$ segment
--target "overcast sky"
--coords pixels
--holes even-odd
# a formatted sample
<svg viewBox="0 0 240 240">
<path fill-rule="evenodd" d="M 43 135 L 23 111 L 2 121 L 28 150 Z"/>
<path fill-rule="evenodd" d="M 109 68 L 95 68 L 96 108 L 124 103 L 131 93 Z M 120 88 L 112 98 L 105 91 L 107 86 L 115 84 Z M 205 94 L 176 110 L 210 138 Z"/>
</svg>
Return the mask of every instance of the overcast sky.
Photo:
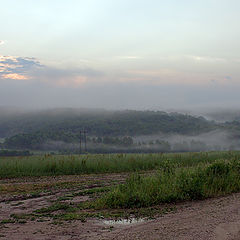
<svg viewBox="0 0 240 240">
<path fill-rule="evenodd" d="M 0 18 L 0 106 L 35 107 L 39 108 L 50 107 L 81 107 L 123 109 L 152 109 L 214 107 L 238 107 L 240 99 L 240 26 L 240 0 L 203 0 L 199 1 L 187 0 L 69 0 L 0 0 L 1 11 Z"/>
</svg>

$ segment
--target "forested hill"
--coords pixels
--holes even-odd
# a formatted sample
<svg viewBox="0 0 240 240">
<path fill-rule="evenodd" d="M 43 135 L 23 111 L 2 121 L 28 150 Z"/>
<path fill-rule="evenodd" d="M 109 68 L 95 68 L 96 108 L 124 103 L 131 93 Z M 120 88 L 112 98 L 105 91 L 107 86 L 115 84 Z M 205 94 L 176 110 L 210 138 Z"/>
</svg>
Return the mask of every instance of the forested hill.
<svg viewBox="0 0 240 240">
<path fill-rule="evenodd" d="M 87 129 L 89 136 L 129 136 L 148 135 L 155 134 L 160 132 L 165 133 L 169 133 L 188 134 L 193 135 L 209 131 L 215 128 L 216 126 L 214 122 L 205 120 L 203 117 L 196 117 L 188 115 L 176 113 L 168 113 L 160 111 L 134 111 L 130 110 L 122 111 L 86 110 L 64 109 L 55 109 L 43 111 L 10 113 L 3 110 L 0 113 L 0 138 L 9 138 L 18 134 L 45 135 L 50 138 L 62 140 L 60 136 L 67 135 L 71 136 L 78 134 L 81 129 Z"/>
</svg>

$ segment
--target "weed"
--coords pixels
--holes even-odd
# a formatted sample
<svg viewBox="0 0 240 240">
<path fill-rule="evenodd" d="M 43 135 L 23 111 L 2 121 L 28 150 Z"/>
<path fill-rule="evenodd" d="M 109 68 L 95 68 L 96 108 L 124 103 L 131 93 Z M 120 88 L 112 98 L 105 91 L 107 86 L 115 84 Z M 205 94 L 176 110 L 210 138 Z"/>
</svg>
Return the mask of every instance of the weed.
<svg viewBox="0 0 240 240">
<path fill-rule="evenodd" d="M 2 219 L 0 223 L 2 224 L 15 223 L 15 220 L 11 219 L 4 219 L 3 221 Z"/>
<path fill-rule="evenodd" d="M 49 207 L 39 209 L 34 212 L 39 213 L 49 213 L 54 212 L 60 210 L 65 210 L 69 209 L 70 205 L 66 203 L 56 203 L 54 204 Z"/>
<path fill-rule="evenodd" d="M 28 219 L 29 218 L 29 214 L 11 214 L 10 217 L 17 220 L 24 219 Z"/>
<path fill-rule="evenodd" d="M 235 161 L 224 161 L 220 160 L 206 166 L 191 168 L 184 168 L 173 171 L 163 171 L 153 176 L 144 177 L 137 174 L 132 175 L 126 182 L 125 184 L 119 185 L 96 201 L 98 206 L 112 208 L 133 208 L 138 207 L 138 208 L 151 206 L 163 203 L 174 202 L 179 201 L 201 199 L 222 195 L 240 190 L 240 175 L 238 169 L 233 166 L 236 164 L 240 164 Z"/>
<path fill-rule="evenodd" d="M 0 178 L 9 177 L 35 176 L 58 175 L 101 173 L 120 172 L 132 172 L 159 169 L 163 171 L 163 172 L 172 173 L 176 166 L 181 167 L 193 167 L 202 164 L 212 163 L 216 160 L 221 159 L 229 160 L 234 158 L 237 162 L 240 158 L 240 152 L 211 152 L 209 153 L 191 153 L 173 154 L 174 153 L 165 154 L 96 154 L 76 156 L 65 156 L 57 155 L 45 157 L 41 156 L 31 156 L 19 158 L 15 157 L 6 158 L 2 158 L 0 162 Z"/>
</svg>

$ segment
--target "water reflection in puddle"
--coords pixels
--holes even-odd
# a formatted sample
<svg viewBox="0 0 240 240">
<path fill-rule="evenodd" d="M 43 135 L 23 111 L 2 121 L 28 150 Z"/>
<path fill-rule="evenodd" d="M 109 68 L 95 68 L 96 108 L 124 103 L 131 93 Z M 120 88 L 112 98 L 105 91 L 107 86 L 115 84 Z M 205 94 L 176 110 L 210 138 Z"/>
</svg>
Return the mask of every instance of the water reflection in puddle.
<svg viewBox="0 0 240 240">
<path fill-rule="evenodd" d="M 146 220 L 139 218 L 140 219 L 132 218 L 131 219 L 127 219 L 113 220 L 104 220 L 103 223 L 107 225 L 126 225 L 140 223 L 144 222 Z"/>
</svg>

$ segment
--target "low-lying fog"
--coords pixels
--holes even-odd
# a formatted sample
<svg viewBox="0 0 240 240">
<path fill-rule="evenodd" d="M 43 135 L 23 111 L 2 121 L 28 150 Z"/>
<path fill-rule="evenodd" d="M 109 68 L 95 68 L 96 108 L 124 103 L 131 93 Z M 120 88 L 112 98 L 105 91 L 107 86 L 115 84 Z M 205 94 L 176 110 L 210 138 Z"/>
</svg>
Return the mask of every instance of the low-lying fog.
<svg viewBox="0 0 240 240">
<path fill-rule="evenodd" d="M 130 147 L 137 149 L 158 149 L 163 151 L 167 150 L 174 151 L 198 151 L 221 150 L 240 150 L 240 133 L 228 130 L 215 129 L 216 130 L 195 136 L 190 136 L 175 134 L 163 134 L 161 133 L 153 135 L 133 137 L 134 144 Z M 22 115 L 28 116 L 28 114 L 42 114 L 46 116 L 61 115 L 66 114 L 66 116 L 77 116 L 83 113 L 91 113 L 93 118 L 97 114 L 107 114 L 112 111 L 101 109 L 86 109 L 66 108 L 62 108 L 39 110 L 23 109 L 3 107 L 0 106 L 0 120 L 9 117 L 13 118 Z M 240 110 L 232 109 L 196 109 L 194 110 L 180 110 L 177 112 L 198 116 L 203 116 L 208 120 L 220 123 L 228 121 L 240 121 Z M 59 141 L 51 141 L 44 144 L 43 148 L 50 148 L 50 146 L 65 149 L 78 149 L 78 143 L 69 143 L 69 144 Z M 89 148 L 94 147 L 93 143 L 89 142 L 88 145 Z M 0 144 L 4 140 L 0 139 Z M 117 148 L 118 146 L 112 146 L 111 147 Z"/>
<path fill-rule="evenodd" d="M 147 110 L 156 111 L 175 112 L 197 116 L 202 116 L 208 120 L 212 121 L 221 122 L 240 120 L 240 108 L 217 108 L 196 108 L 192 109 L 190 108 L 186 109 L 176 108 L 160 108 L 142 109 L 138 109 L 126 108 L 129 110 L 137 110 L 142 111 Z M 71 114 L 94 113 L 105 113 L 117 110 L 127 110 L 125 109 L 116 109 L 94 108 L 74 108 L 70 107 L 62 108 L 28 108 L 9 106 L 0 106 L 0 118 L 2 117 L 19 115 L 32 114 L 47 114 L 51 115 L 56 114 Z"/>
<path fill-rule="evenodd" d="M 215 130 L 210 132 L 201 134 L 196 136 L 190 136 L 175 134 L 161 134 L 133 137 L 133 145 L 129 146 L 109 145 L 95 144 L 89 140 L 87 143 L 88 150 L 100 147 L 114 151 L 123 150 L 121 151 L 133 149 L 136 153 L 139 149 L 139 152 L 146 152 L 150 151 L 157 152 L 177 152 L 194 151 L 192 152 L 201 151 L 209 151 L 232 150 L 240 150 L 240 136 L 235 135 L 231 132 L 219 130 Z M 76 151 L 79 147 L 79 143 L 66 143 L 59 141 L 49 141 L 42 145 L 42 148 L 46 150 L 54 149 L 63 150 L 69 150 Z M 84 149 L 84 146 L 81 147 Z"/>
<path fill-rule="evenodd" d="M 156 141 L 162 141 L 167 142 L 171 145 L 171 150 L 176 151 L 200 151 L 223 150 L 240 150 L 240 135 L 239 137 L 229 131 L 215 130 L 210 132 L 205 133 L 195 136 L 190 136 L 175 134 L 160 134 L 145 136 L 139 136 L 134 138 L 134 143 L 156 143 Z"/>
</svg>

